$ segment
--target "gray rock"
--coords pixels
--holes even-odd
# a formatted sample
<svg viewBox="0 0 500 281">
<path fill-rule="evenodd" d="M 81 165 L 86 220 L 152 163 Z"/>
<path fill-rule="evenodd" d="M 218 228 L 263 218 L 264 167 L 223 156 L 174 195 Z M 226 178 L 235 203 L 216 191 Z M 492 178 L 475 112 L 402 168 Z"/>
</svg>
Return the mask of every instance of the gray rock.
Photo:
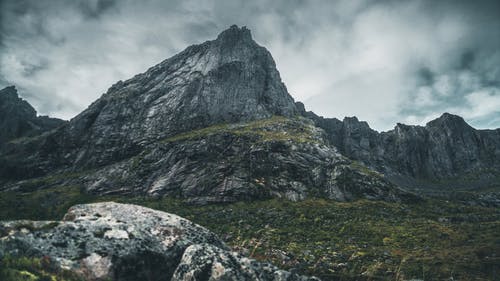
<svg viewBox="0 0 500 281">
<path fill-rule="evenodd" d="M 44 222 L 22 221 L 0 222 L 0 257 L 7 255 L 14 256 L 49 257 L 58 267 L 72 271 L 80 275 L 86 280 L 213 280 L 318 280 L 314 278 L 304 277 L 282 271 L 271 265 L 259 263 L 231 252 L 225 244 L 215 235 L 206 229 L 178 216 L 133 205 L 106 202 L 72 207 L 61 222 Z"/>
</svg>

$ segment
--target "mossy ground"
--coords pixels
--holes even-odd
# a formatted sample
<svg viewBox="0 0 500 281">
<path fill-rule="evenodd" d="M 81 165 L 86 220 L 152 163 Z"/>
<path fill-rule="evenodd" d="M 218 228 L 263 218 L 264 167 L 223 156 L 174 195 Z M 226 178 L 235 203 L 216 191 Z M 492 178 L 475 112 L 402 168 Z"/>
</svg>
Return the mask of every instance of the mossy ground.
<svg viewBox="0 0 500 281">
<path fill-rule="evenodd" d="M 321 199 L 313 199 L 297 202 L 276 199 L 256 202 L 244 202 L 222 205 L 193 206 L 174 199 L 99 197 L 83 194 L 78 187 L 59 187 L 27 193 L 0 192 L 0 220 L 26 219 L 47 220 L 60 219 L 70 205 L 100 201 L 114 201 L 137 204 L 177 214 L 202 225 L 215 232 L 236 250 L 242 251 L 259 260 L 270 261 L 283 268 L 294 269 L 300 273 L 316 275 L 326 280 L 405 280 L 415 278 L 427 280 L 495 280 L 500 273 L 500 210 L 496 208 L 474 207 L 448 201 L 431 199 L 415 204 L 404 204 L 362 200 L 348 203 L 342 203 Z"/>
<path fill-rule="evenodd" d="M 299 143 L 308 142 L 313 144 L 321 141 L 315 138 L 311 132 L 312 126 L 308 126 L 305 120 L 299 117 L 292 118 L 288 118 L 280 116 L 274 116 L 269 118 L 245 123 L 235 124 L 219 124 L 196 130 L 183 133 L 164 139 L 162 142 L 166 143 L 179 141 L 200 139 L 212 134 L 231 134 L 239 136 L 255 136 L 262 142 L 271 141 L 293 141 Z"/>
<path fill-rule="evenodd" d="M 9 257 L 5 257 L 0 260 L 0 280 L 5 281 L 82 281 L 79 277 L 68 271 L 64 271 L 59 269 L 47 258 Z"/>
</svg>

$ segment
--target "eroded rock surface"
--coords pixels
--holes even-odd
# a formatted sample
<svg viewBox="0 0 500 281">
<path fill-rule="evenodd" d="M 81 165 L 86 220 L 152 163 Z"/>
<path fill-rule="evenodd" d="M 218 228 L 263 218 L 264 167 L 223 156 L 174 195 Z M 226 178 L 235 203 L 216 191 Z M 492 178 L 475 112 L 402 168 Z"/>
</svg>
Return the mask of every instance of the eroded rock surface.
<svg viewBox="0 0 500 281">
<path fill-rule="evenodd" d="M 83 205 L 78 205 L 71 208 L 60 222 L 13 221 L 0 223 L 0 257 L 7 255 L 11 256 L 48 257 L 58 266 L 81 275 L 86 280 L 215 280 L 318 280 L 314 278 L 303 277 L 280 270 L 269 264 L 262 264 L 234 253 L 215 235 L 206 229 L 178 216 L 134 205 L 107 202 Z"/>
</svg>

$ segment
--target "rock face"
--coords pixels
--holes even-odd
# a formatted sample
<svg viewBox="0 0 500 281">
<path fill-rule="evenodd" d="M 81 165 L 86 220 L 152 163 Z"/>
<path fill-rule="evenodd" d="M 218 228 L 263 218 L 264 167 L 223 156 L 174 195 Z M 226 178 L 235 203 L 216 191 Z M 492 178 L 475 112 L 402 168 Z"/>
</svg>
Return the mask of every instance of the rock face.
<svg viewBox="0 0 500 281">
<path fill-rule="evenodd" d="M 476 130 L 465 122 L 461 117 L 447 113 L 423 126 L 410 126 L 398 123 L 394 129 L 389 131 L 380 133 L 370 128 L 366 122 L 359 121 L 356 117 L 346 118 L 342 121 L 334 118 L 330 119 L 319 117 L 313 113 L 303 111 L 304 115 L 314 120 L 316 125 L 325 130 L 331 143 L 336 146 L 343 155 L 362 162 L 372 168 L 384 174 L 394 182 L 400 185 L 413 187 L 426 186 L 432 186 L 437 181 L 441 181 L 471 187 L 491 184 L 498 181 L 500 166 L 500 129 L 492 130 Z M 469 177 L 465 183 L 463 176 Z"/>
<path fill-rule="evenodd" d="M 0 147 L 8 141 L 23 137 L 30 137 L 53 129 L 66 123 L 62 120 L 45 116 L 38 116 L 34 108 L 26 101 L 20 98 L 14 85 L 0 90 Z"/>
<path fill-rule="evenodd" d="M 218 237 L 204 228 L 178 216 L 138 206 L 107 202 L 73 206 L 60 222 L 14 221 L 0 223 L 0 258 L 6 255 L 17 257 L 45 257 L 58 267 L 75 272 L 85 280 L 220 280 L 316 280 L 318 279 L 300 276 L 280 270 L 269 264 L 259 263 L 232 252 L 228 248 Z"/>
</svg>

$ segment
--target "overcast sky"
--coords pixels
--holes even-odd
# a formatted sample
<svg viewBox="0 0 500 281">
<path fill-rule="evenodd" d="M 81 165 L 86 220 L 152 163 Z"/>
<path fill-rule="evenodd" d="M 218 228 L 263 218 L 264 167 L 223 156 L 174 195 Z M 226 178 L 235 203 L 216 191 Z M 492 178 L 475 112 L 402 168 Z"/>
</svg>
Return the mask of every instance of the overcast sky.
<svg viewBox="0 0 500 281">
<path fill-rule="evenodd" d="M 79 113 L 118 80 L 125 80 L 191 45 L 215 38 L 219 32 L 234 24 L 248 26 L 256 41 L 270 50 L 288 90 L 295 99 L 305 103 L 306 108 L 326 117 L 357 116 L 378 130 L 388 130 L 398 122 L 410 124 L 423 124 L 445 112 L 461 115 L 472 125 L 479 128 L 500 128 L 500 1 L 438 1 L 434 0 L 382 1 L 347 0 L 343 1 L 249 0 L 204 1 L 66 0 L 0 0 L 0 87 L 16 84 L 22 97 L 28 100 L 42 114 L 68 119 Z"/>
</svg>

